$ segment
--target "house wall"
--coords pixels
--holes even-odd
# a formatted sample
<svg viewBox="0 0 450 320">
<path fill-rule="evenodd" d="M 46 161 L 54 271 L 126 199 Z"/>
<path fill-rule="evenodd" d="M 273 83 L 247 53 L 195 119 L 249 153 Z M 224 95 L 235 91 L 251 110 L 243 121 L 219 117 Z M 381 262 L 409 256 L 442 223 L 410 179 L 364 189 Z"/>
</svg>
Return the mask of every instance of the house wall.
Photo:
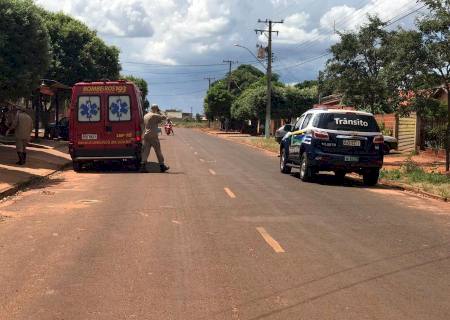
<svg viewBox="0 0 450 320">
<path fill-rule="evenodd" d="M 385 131 L 389 134 L 387 135 L 395 136 L 396 130 L 396 126 L 397 122 L 395 114 L 377 114 L 376 113 L 375 118 L 381 128 L 383 125 L 386 130 Z"/>
</svg>

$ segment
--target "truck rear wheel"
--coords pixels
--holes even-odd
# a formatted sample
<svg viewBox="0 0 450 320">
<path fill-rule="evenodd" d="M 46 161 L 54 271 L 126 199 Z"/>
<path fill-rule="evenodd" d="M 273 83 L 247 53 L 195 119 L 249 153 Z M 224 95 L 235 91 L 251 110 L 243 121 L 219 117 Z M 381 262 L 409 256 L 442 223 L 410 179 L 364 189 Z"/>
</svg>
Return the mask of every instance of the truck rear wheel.
<svg viewBox="0 0 450 320">
<path fill-rule="evenodd" d="M 365 185 L 369 186 L 373 186 L 377 184 L 378 182 L 380 171 L 379 169 L 372 169 L 363 173 L 363 181 Z"/>
<path fill-rule="evenodd" d="M 313 180 L 315 173 L 313 169 L 309 164 L 309 161 L 306 153 L 303 153 L 303 154 L 300 161 L 300 179 L 305 182 L 308 182 Z"/>
</svg>

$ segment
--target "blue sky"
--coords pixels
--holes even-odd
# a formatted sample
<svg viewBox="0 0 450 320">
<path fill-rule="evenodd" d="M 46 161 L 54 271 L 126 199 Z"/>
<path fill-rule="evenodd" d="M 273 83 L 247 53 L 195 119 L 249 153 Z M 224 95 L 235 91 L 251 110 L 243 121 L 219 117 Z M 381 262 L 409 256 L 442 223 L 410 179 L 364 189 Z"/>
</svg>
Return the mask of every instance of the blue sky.
<svg viewBox="0 0 450 320">
<path fill-rule="evenodd" d="M 422 6 L 413 0 L 333 0 L 329 1 L 309 0 L 116 0 L 36 0 L 38 4 L 52 11 L 63 11 L 81 20 L 95 30 L 107 43 L 117 45 L 121 51 L 122 74 L 143 77 L 149 84 L 149 101 L 160 105 L 163 109 L 174 108 L 201 113 L 204 96 L 208 87 L 207 77 L 223 78 L 229 66 L 223 64 L 222 60 L 233 60 L 261 67 L 247 50 L 233 46 L 237 43 L 248 48 L 256 54 L 256 44 L 266 44 L 267 38 L 256 35 L 254 29 L 266 27 L 264 23 L 257 23 L 258 19 L 284 20 L 285 24 L 275 25 L 280 35 L 274 36 L 273 49 L 275 56 L 274 69 L 287 84 L 315 78 L 326 62 L 327 57 L 316 59 L 339 39 L 334 30 L 343 31 L 355 29 L 366 21 L 367 14 L 377 14 L 386 21 L 398 18 Z M 414 20 L 425 8 L 393 24 L 390 28 L 403 27 L 412 29 Z"/>
</svg>

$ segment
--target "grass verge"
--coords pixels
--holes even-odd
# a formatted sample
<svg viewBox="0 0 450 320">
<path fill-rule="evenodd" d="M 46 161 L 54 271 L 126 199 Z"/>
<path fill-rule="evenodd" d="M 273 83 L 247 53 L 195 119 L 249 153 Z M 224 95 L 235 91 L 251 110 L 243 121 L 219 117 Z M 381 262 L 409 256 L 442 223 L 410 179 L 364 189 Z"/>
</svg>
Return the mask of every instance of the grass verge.
<svg viewBox="0 0 450 320">
<path fill-rule="evenodd" d="M 279 153 L 279 151 L 280 145 L 272 138 L 267 139 L 263 137 L 252 137 L 244 139 L 243 139 L 245 143 L 259 148 L 267 150 L 272 152 Z"/>
<path fill-rule="evenodd" d="M 399 182 L 422 190 L 429 193 L 449 199 L 450 197 L 450 177 L 436 172 L 427 172 L 409 159 L 399 169 L 389 170 L 381 170 L 381 178 L 388 181 L 395 182 Z"/>
</svg>

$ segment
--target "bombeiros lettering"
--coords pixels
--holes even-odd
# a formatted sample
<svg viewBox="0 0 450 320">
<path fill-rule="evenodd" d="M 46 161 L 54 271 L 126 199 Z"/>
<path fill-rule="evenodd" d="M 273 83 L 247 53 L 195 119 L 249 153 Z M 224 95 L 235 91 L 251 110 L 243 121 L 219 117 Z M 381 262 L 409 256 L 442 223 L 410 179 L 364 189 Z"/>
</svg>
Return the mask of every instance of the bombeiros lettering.
<svg viewBox="0 0 450 320">
<path fill-rule="evenodd" d="M 335 121 L 337 125 L 350 125 L 368 127 L 369 125 L 369 123 L 368 122 L 361 119 L 356 119 L 338 118 L 334 118 Z"/>
</svg>

